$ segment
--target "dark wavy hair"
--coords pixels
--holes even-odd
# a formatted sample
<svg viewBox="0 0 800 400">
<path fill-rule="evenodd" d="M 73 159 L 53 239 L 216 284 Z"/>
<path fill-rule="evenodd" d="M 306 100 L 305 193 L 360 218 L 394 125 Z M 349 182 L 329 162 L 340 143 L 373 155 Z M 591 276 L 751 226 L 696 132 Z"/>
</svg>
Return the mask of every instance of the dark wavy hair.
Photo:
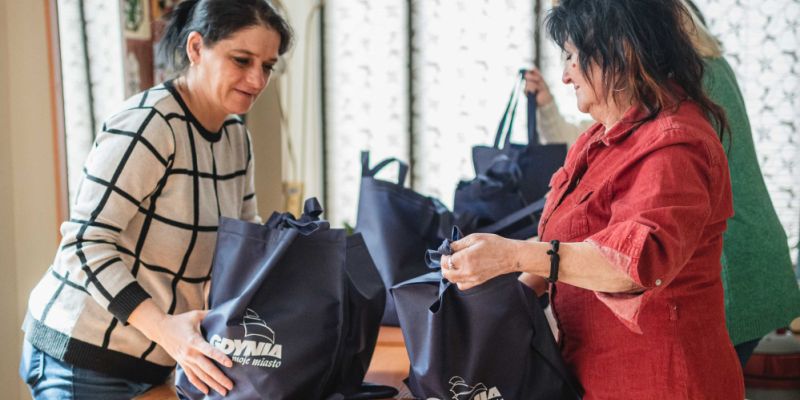
<svg viewBox="0 0 800 400">
<path fill-rule="evenodd" d="M 682 29 L 684 18 L 692 18 L 686 8 L 677 0 L 563 0 L 548 13 L 545 23 L 549 35 L 563 50 L 566 42 L 570 41 L 578 50 L 578 60 L 584 77 L 591 83 L 591 77 L 588 73 L 592 62 L 600 68 L 602 78 L 602 98 L 607 99 L 610 94 L 615 101 L 621 96 L 620 89 L 630 89 L 634 100 L 643 106 L 648 113 L 642 122 L 653 119 L 664 109 L 671 106 L 677 107 L 681 101 L 689 99 L 698 104 L 718 130 L 720 139 L 729 128 L 724 110 L 708 98 L 703 89 L 702 82 L 704 63 L 693 47 L 688 34 Z"/>
<path fill-rule="evenodd" d="M 283 55 L 290 48 L 293 38 L 293 31 L 285 19 L 269 1 L 265 0 L 183 0 L 172 11 L 164 16 L 166 24 L 162 38 L 158 44 L 157 52 L 159 60 L 176 71 L 183 71 L 189 63 L 188 56 L 184 50 L 190 33 L 195 31 L 202 35 L 204 46 L 212 46 L 217 42 L 227 38 L 239 30 L 253 26 L 261 25 L 276 31 L 280 36 L 279 54 Z"/>
</svg>

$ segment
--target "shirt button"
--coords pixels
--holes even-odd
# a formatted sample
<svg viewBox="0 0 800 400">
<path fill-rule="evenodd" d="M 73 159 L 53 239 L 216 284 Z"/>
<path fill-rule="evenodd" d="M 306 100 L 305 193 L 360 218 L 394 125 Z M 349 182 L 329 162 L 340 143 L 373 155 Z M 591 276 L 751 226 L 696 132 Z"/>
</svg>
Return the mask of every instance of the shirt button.
<svg viewBox="0 0 800 400">
<path fill-rule="evenodd" d="M 660 279 L 657 279 L 655 282 L 655 284 L 656 286 L 660 286 L 662 282 Z"/>
</svg>

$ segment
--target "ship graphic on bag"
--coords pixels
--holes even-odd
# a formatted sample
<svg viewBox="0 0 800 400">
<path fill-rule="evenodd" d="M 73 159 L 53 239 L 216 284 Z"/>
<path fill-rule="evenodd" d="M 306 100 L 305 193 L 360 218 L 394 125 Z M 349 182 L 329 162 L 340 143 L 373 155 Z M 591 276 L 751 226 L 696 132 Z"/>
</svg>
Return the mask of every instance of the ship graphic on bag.
<svg viewBox="0 0 800 400">
<path fill-rule="evenodd" d="M 250 337 L 262 337 L 270 343 L 274 344 L 275 336 L 274 332 L 258 314 L 253 310 L 247 307 L 246 314 L 243 318 L 242 327 L 243 325 L 245 331 L 244 336 L 245 338 Z"/>
<path fill-rule="evenodd" d="M 265 368 L 277 368 L 281 366 L 282 350 L 282 344 L 275 344 L 275 333 L 254 310 L 247 308 L 241 324 L 244 330 L 243 339 L 224 338 L 218 335 L 213 335 L 210 340 L 210 344 L 231 357 L 232 361 L 244 365 L 250 365 Z"/>
<path fill-rule="evenodd" d="M 452 400 L 504 400 L 499 390 L 496 386 L 488 387 L 483 383 L 479 383 L 471 387 L 461 376 L 454 376 L 449 381 L 451 397 Z M 433 397 L 426 399 L 429 400 L 443 400 Z"/>
</svg>

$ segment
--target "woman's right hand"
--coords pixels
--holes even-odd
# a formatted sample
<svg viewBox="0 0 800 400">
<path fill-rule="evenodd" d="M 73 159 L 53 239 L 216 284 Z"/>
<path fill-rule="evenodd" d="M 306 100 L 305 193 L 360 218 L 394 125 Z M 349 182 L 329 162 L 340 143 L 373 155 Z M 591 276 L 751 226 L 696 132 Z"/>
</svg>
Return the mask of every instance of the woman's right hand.
<svg viewBox="0 0 800 400">
<path fill-rule="evenodd" d="M 150 298 L 139 305 L 129 317 L 129 322 L 147 337 L 162 347 L 183 369 L 189 381 L 199 390 L 205 394 L 209 393 L 209 387 L 224 396 L 233 388 L 233 383 L 211 360 L 230 368 L 233 362 L 223 353 L 209 344 L 200 334 L 200 324 L 208 311 L 192 311 L 175 315 L 169 315 L 162 312 Z"/>
<path fill-rule="evenodd" d="M 543 106 L 552 102 L 553 98 L 545 81 L 541 73 L 537 68 L 533 68 L 525 73 L 526 86 L 525 87 L 526 92 L 531 93 L 536 93 L 536 101 L 538 106 Z"/>
</svg>

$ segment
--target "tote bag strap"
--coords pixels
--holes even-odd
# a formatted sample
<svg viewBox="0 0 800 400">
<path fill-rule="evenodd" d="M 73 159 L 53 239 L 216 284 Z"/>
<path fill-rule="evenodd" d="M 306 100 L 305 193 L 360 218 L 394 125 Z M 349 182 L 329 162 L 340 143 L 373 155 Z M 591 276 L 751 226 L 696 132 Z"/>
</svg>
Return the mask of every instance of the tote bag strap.
<svg viewBox="0 0 800 400">
<path fill-rule="evenodd" d="M 501 232 L 517 223 L 517 222 L 531 217 L 532 214 L 543 209 L 545 202 L 545 198 L 542 198 L 512 213 L 490 225 L 478 229 L 475 231 L 482 233 L 496 233 Z"/>
<path fill-rule="evenodd" d="M 425 262 L 429 269 L 437 271 L 441 270 L 441 255 L 451 255 L 452 251 L 450 247 L 451 243 L 462 238 L 463 234 L 458 226 L 452 225 L 450 238 L 444 240 L 436 250 L 430 249 L 426 251 L 425 258 Z"/>
<path fill-rule="evenodd" d="M 361 151 L 362 173 L 362 177 L 373 177 L 384 168 L 391 163 L 395 162 L 398 163 L 398 174 L 397 185 L 404 186 L 409 167 L 405 162 L 393 157 L 385 159 L 378 163 L 374 167 L 370 168 L 369 163 L 369 151 Z"/>
<path fill-rule="evenodd" d="M 442 255 L 452 255 L 453 252 L 450 246 L 452 242 L 459 240 L 464 236 L 459 227 L 454 225 L 449 239 L 445 239 L 439 247 L 435 250 L 428 250 L 425 255 L 425 261 L 427 266 L 438 273 L 441 280 L 437 300 L 430 306 L 430 311 L 435 313 L 438 309 L 444 294 L 453 284 L 441 277 L 441 259 Z"/>
<path fill-rule="evenodd" d="M 497 130 L 493 147 L 497 149 L 509 147 L 517 106 L 518 106 L 520 93 L 525 92 L 525 68 L 518 71 L 518 78 L 516 81 L 505 110 Z M 539 146 L 539 139 L 537 129 L 537 119 L 536 115 L 537 107 L 535 93 L 526 93 L 527 101 L 527 129 L 528 147 Z"/>
<path fill-rule="evenodd" d="M 297 230 L 299 234 L 306 236 L 310 235 L 319 230 L 325 230 L 330 228 L 329 222 L 319 218 L 323 211 L 320 203 L 314 196 L 305 201 L 304 206 L 304 212 L 299 218 L 295 218 L 291 213 L 273 213 L 265 224 L 269 228 L 277 229 L 288 228 Z"/>
<path fill-rule="evenodd" d="M 536 92 L 532 93 L 526 93 L 527 99 L 527 119 L 528 141 L 528 147 L 539 146 L 539 140 L 537 128 L 537 113 Z"/>
<path fill-rule="evenodd" d="M 511 132 L 515 118 L 516 111 L 519 100 L 519 94 L 521 90 L 524 90 L 524 74 L 520 73 L 517 77 L 505 109 L 497 129 L 493 147 L 497 149 L 506 148 L 510 142 L 510 138 Z"/>
</svg>

